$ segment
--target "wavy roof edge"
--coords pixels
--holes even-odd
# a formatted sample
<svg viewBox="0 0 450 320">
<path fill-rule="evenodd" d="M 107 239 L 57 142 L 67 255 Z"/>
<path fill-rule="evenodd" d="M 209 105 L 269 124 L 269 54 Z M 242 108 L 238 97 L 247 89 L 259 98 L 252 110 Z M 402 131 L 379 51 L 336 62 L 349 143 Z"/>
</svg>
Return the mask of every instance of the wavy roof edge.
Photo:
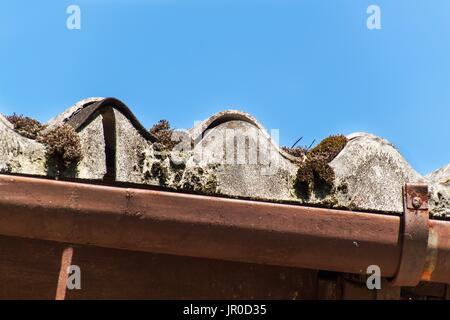
<svg viewBox="0 0 450 320">
<path fill-rule="evenodd" d="M 155 185 L 191 192 L 220 194 L 230 196 L 279 201 L 290 201 L 342 208 L 369 210 L 398 213 L 402 211 L 401 186 L 407 182 L 425 181 L 430 184 L 432 203 L 432 213 L 439 217 L 450 217 L 450 164 L 424 177 L 417 173 L 389 141 L 371 134 L 360 132 L 347 135 L 348 143 L 330 164 L 335 174 L 335 180 L 330 190 L 312 190 L 309 195 L 300 194 L 294 187 L 298 166 L 304 159 L 297 158 L 285 152 L 273 141 L 265 128 L 250 114 L 236 110 L 227 110 L 214 114 L 185 132 L 195 143 L 185 156 L 182 168 L 175 166 L 170 156 L 158 154 L 153 145 L 158 140 L 139 121 L 125 103 L 115 98 L 93 97 L 81 100 L 48 122 L 46 131 L 66 123 L 77 131 L 81 141 L 83 158 L 74 172 L 61 173 L 63 177 L 98 180 L 113 176 L 113 181 Z M 0 131 L 4 133 L 0 139 L 0 172 L 46 176 L 57 175 L 49 167 L 44 146 L 13 131 L 13 126 L 6 118 L 0 115 Z M 258 151 L 257 159 L 267 157 L 269 164 L 253 163 L 209 163 L 227 142 L 226 131 L 237 128 L 242 129 L 245 135 L 254 129 L 265 139 L 257 141 Z M 216 135 L 223 136 L 224 141 L 215 141 L 212 136 L 204 134 L 211 131 Z M 276 167 L 275 174 L 271 166 L 274 162 Z M 250 155 L 245 155 L 246 162 L 250 159 Z M 195 158 L 201 153 L 200 162 Z M 239 152 L 234 144 L 234 152 Z"/>
</svg>

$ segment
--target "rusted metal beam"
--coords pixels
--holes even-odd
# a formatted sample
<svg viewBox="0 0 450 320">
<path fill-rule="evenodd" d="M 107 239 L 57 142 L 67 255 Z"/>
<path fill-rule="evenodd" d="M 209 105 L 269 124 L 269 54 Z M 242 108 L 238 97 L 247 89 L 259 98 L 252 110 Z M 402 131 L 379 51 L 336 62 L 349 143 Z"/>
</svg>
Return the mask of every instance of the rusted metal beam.
<svg viewBox="0 0 450 320">
<path fill-rule="evenodd" d="M 120 188 L 20 177 L 0 176 L 0 234 L 78 244 L 84 244 L 123 249 L 279 265 L 358 273 L 365 272 L 368 265 L 377 263 L 386 276 L 394 276 L 400 251 L 398 239 L 401 218 L 393 216 L 258 202 L 148 190 Z"/>
<path fill-rule="evenodd" d="M 193 195 L 150 190 L 121 188 L 11 176 L 0 175 L 0 234 L 5 235 L 103 247 L 236 261 L 288 266 L 353 273 L 365 273 L 368 265 L 378 265 L 384 277 L 395 277 L 399 265 L 401 250 L 401 220 L 399 216 L 357 212 Z M 447 237 L 450 227 L 448 222 L 433 221 L 429 224 L 437 234 L 439 254 L 430 277 L 431 281 L 450 283 L 450 241 Z"/>
</svg>

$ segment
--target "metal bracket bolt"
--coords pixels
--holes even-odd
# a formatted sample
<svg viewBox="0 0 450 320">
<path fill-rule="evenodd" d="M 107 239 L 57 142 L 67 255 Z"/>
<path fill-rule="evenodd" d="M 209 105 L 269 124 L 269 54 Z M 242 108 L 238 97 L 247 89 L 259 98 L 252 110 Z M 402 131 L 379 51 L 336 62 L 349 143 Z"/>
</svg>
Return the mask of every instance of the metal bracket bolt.
<svg viewBox="0 0 450 320">
<path fill-rule="evenodd" d="M 414 197 L 412 200 L 412 204 L 414 208 L 418 209 L 422 205 L 422 201 L 420 197 Z"/>
</svg>

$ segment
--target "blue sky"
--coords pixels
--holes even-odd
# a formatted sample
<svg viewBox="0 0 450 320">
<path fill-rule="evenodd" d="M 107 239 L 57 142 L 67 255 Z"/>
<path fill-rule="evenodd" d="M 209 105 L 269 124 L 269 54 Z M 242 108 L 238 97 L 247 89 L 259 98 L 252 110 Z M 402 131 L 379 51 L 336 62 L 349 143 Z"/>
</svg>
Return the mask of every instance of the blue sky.
<svg viewBox="0 0 450 320">
<path fill-rule="evenodd" d="M 450 0 L 398 0 L 394 1 L 334 0 L 291 1 L 287 0 L 207 0 L 61 1 L 15 1 L 0 1 L 0 112 L 7 114 L 15 111 L 46 121 L 80 99 L 91 96 L 114 96 L 125 102 L 147 128 L 162 118 L 169 119 L 175 128 L 190 128 L 195 120 L 201 120 L 216 112 L 229 108 L 240 109 L 251 113 L 268 129 L 280 129 L 280 144 L 290 145 L 303 135 L 304 144 L 320 140 L 330 134 L 366 131 L 383 137 L 394 143 L 415 169 L 424 174 L 450 162 Z M 367 8 L 371 3 L 381 7 L 381 30 L 368 30 L 366 26 Z M 72 3 L 81 8 L 81 30 L 66 29 L 67 8 Z"/>
</svg>

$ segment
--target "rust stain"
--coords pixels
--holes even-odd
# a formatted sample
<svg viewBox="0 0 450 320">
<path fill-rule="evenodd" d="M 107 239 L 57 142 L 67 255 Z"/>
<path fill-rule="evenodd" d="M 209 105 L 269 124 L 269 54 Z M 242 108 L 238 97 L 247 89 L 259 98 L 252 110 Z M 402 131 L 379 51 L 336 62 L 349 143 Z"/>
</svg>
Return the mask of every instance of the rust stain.
<svg viewBox="0 0 450 320">
<path fill-rule="evenodd" d="M 72 247 L 68 247 L 63 250 L 63 251 L 61 259 L 61 263 L 58 280 L 57 288 L 55 298 L 55 300 L 64 300 L 66 295 L 67 288 L 68 270 L 72 262 L 73 253 L 73 249 Z"/>
<path fill-rule="evenodd" d="M 428 241 L 427 255 L 426 257 L 424 269 L 422 275 L 421 280 L 427 281 L 431 281 L 432 276 L 434 271 L 435 270 L 438 258 L 438 235 L 430 225 Z"/>
</svg>

